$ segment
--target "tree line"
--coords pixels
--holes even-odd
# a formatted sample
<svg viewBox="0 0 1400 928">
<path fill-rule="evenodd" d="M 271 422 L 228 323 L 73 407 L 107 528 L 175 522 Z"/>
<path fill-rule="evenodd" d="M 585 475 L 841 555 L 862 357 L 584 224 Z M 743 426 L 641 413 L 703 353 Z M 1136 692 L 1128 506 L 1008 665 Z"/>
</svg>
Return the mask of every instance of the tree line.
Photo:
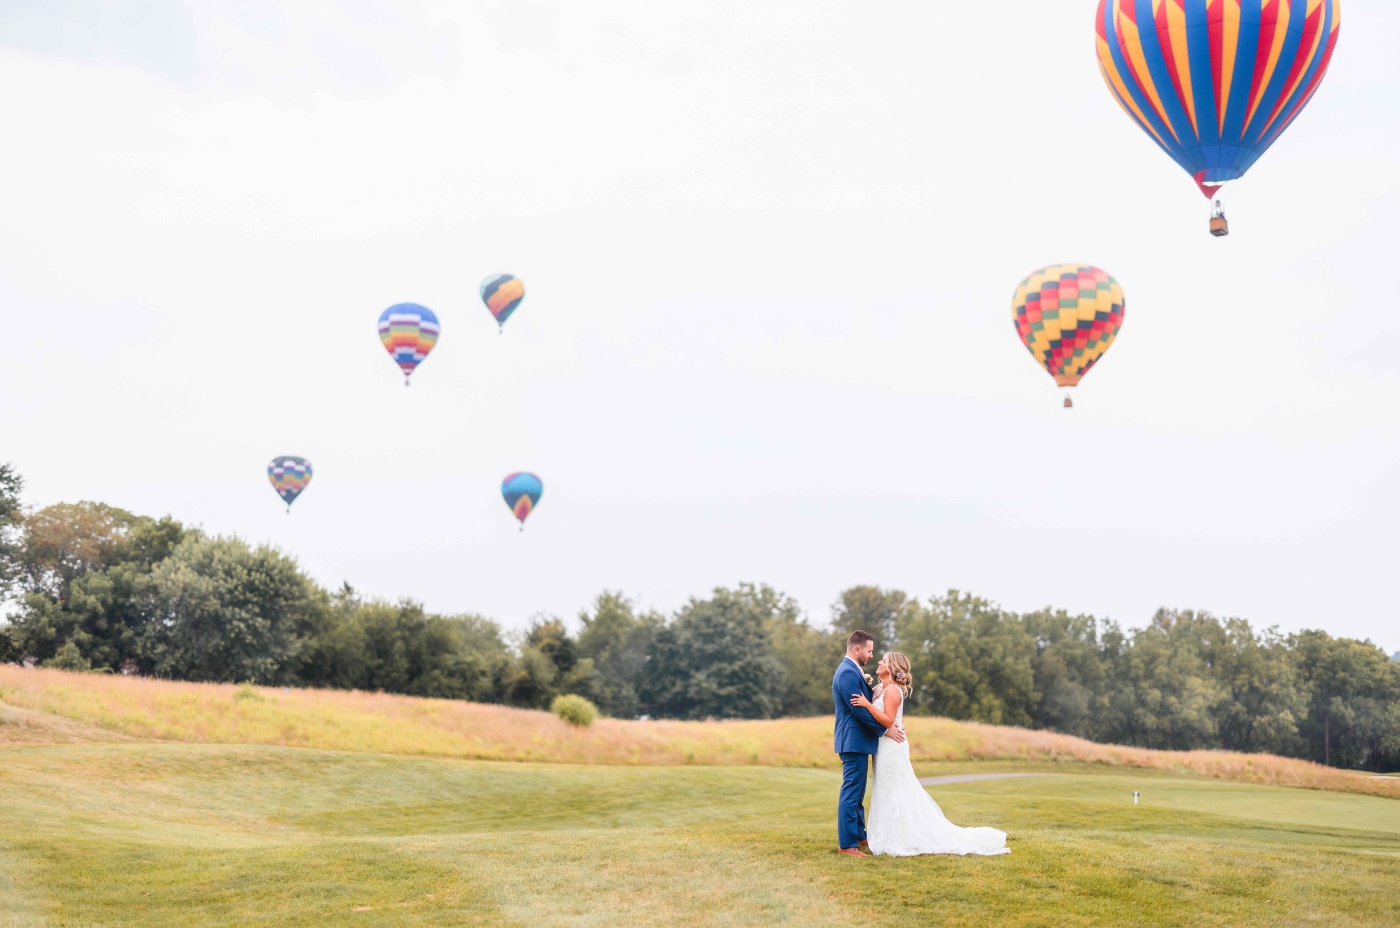
<svg viewBox="0 0 1400 928">
<path fill-rule="evenodd" d="M 0 632 L 0 660 L 87 671 L 137 673 L 171 679 L 359 689 L 543 708 L 557 695 L 580 694 L 614 717 L 761 718 L 830 714 L 830 679 L 849 631 L 861 627 L 877 637 L 877 651 L 900 650 L 909 655 L 916 684 L 906 712 L 1053 730 L 1104 742 L 1168 749 L 1218 748 L 1301 757 L 1332 765 L 1383 771 L 1400 769 L 1400 663 L 1370 643 L 1308 630 L 1290 635 L 1202 612 L 1161 609 L 1144 628 L 1124 629 L 1113 621 L 1048 609 L 1018 615 L 959 590 L 921 600 L 897 591 L 861 585 L 842 592 L 827 624 L 810 623 L 794 600 L 764 585 L 742 584 L 691 600 L 670 616 L 641 609 L 619 592 L 603 592 L 569 625 L 557 617 L 539 617 L 515 635 L 480 615 L 431 613 L 412 600 L 389 602 L 363 596 L 351 587 L 323 590 L 279 551 L 96 503 L 59 504 L 25 514 L 19 505 L 21 482 L 11 469 L 0 465 L 0 591 L 11 606 Z"/>
</svg>

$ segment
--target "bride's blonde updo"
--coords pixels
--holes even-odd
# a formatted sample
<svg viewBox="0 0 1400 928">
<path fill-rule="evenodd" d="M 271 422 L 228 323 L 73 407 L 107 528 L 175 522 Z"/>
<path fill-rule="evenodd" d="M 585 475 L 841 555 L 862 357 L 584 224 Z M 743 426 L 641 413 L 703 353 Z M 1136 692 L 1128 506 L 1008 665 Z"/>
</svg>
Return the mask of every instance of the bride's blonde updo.
<svg viewBox="0 0 1400 928">
<path fill-rule="evenodd" d="M 901 691 L 906 700 L 911 696 L 913 679 L 910 661 L 902 652 L 886 652 L 885 660 L 893 682 Z"/>
</svg>

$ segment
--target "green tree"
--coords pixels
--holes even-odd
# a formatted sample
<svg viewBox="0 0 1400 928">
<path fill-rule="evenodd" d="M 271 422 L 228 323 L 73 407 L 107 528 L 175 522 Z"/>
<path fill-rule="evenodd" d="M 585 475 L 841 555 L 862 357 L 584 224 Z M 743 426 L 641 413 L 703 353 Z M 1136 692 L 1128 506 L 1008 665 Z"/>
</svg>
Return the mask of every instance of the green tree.
<svg viewBox="0 0 1400 928">
<path fill-rule="evenodd" d="M 303 633 L 297 675 L 305 684 L 350 689 L 375 690 L 428 697 L 494 701 L 510 656 L 495 624 L 476 615 L 444 616 L 426 613 L 420 604 L 406 600 L 396 604 L 362 601 L 347 583 L 322 608 L 310 610 Z"/>
<path fill-rule="evenodd" d="M 303 575 L 291 559 L 268 547 L 253 548 L 237 538 L 212 537 L 190 532 L 169 556 L 155 565 L 150 577 L 149 619 L 144 626 L 140 647 L 142 666 L 159 677 L 212 682 L 249 681 L 266 685 L 293 681 L 301 642 L 297 631 L 313 624 L 312 612 L 324 607 L 325 594 Z"/>
<path fill-rule="evenodd" d="M 900 590 L 884 590 L 878 587 L 866 585 L 852 587 L 842 592 L 832 608 L 832 627 L 843 641 L 844 654 L 844 638 L 854 631 L 863 630 L 874 636 L 876 655 L 898 649 L 898 634 L 901 621 L 911 610 L 917 612 L 918 604 Z"/>
<path fill-rule="evenodd" d="M 1037 701 L 1033 663 L 1037 644 L 1016 617 L 977 597 L 951 589 L 946 596 L 931 598 L 927 606 L 902 614 L 897 634 L 903 651 L 910 659 L 914 685 L 911 710 L 991 724 L 1030 726 Z"/>
<path fill-rule="evenodd" d="M 596 703 L 599 677 L 591 658 L 580 656 L 576 642 L 560 619 L 554 618 L 536 618 L 519 644 L 517 656 L 507 671 L 504 683 L 504 697 L 509 704 L 531 708 L 548 708 L 556 697 L 562 695 L 577 695 Z"/>
<path fill-rule="evenodd" d="M 91 662 L 83 655 L 75 643 L 69 640 L 60 647 L 54 657 L 44 662 L 43 666 L 63 670 L 84 672 L 92 670 Z"/>
<path fill-rule="evenodd" d="M 1216 712 L 1220 744 L 1224 749 L 1246 752 L 1266 752 L 1283 755 L 1296 754 L 1302 746 L 1298 734 L 1298 723 L 1308 710 L 1306 694 L 1300 686 L 1295 666 L 1289 655 L 1287 642 L 1272 627 L 1257 637 L 1246 620 L 1233 618 L 1224 622 L 1224 637 L 1215 651 L 1213 670 L 1226 695 Z"/>
<path fill-rule="evenodd" d="M 325 608 L 310 610 L 303 616 L 303 624 L 297 631 L 302 644 L 299 650 L 297 675 L 300 681 L 310 686 L 343 689 L 370 689 L 368 684 L 371 659 L 363 612 L 365 605 L 348 582 L 329 596 Z"/>
<path fill-rule="evenodd" d="M 1098 727 L 1099 740 L 1153 748 L 1184 750 L 1219 746 L 1217 714 L 1229 694 L 1214 675 L 1213 664 L 1226 636 L 1219 622 L 1208 614 L 1160 609 L 1147 627 L 1133 631 L 1115 663 L 1106 709 Z"/>
<path fill-rule="evenodd" d="M 169 518 L 155 520 L 101 504 L 85 503 L 51 505 L 25 520 L 21 554 L 23 603 L 8 631 L 16 650 L 52 666 L 60 650 L 71 644 L 92 669 L 116 670 L 127 660 L 138 659 L 141 631 L 148 618 L 149 578 L 154 565 L 167 557 L 184 536 L 183 526 Z"/>
<path fill-rule="evenodd" d="M 1336 639 L 1319 630 L 1304 630 L 1290 639 L 1294 661 L 1309 694 L 1307 714 L 1299 727 L 1310 759 L 1334 766 L 1380 769 L 1400 763 L 1400 714 L 1395 711 L 1400 698 L 1400 675 L 1382 650 L 1368 641 Z"/>
<path fill-rule="evenodd" d="M 638 692 L 650 715 L 692 719 L 715 718 L 772 718 L 781 711 L 786 683 L 783 667 L 775 654 L 765 621 L 770 618 L 755 600 L 750 585 L 734 591 L 718 587 L 709 600 L 692 599 L 667 626 L 657 632 L 650 649 L 647 669 Z"/>
<path fill-rule="evenodd" d="M 44 595 L 56 602 L 66 602 L 71 582 L 80 576 L 103 569 L 116 559 L 137 517 L 126 511 L 100 503 L 84 501 L 76 503 L 60 503 L 41 509 L 25 519 L 21 566 L 24 593 Z"/>
<path fill-rule="evenodd" d="M 555 696 L 559 695 L 557 684 L 559 673 L 557 666 L 539 648 L 523 643 L 507 669 L 502 681 L 501 692 L 505 702 L 517 707 L 542 709 L 547 708 Z"/>
<path fill-rule="evenodd" d="M 1022 625 L 1035 642 L 1035 654 L 1032 660 L 1035 692 L 1039 695 L 1031 712 L 1033 726 L 1088 737 L 1092 736 L 1096 718 L 1104 709 L 1106 685 L 1113 655 L 1123 636 L 1112 622 L 1104 622 L 1101 636 L 1099 623 L 1093 616 L 1083 615 L 1070 616 L 1066 611 L 1047 609 L 1020 616 Z"/>
<path fill-rule="evenodd" d="M 753 607 L 764 616 L 764 624 L 774 655 L 782 668 L 784 684 L 777 714 L 784 717 L 832 714 L 832 676 L 844 653 L 846 634 L 829 628 L 825 629 L 813 627 L 802 614 L 796 601 L 764 585 L 742 584 L 738 592 L 752 603 Z"/>
<path fill-rule="evenodd" d="M 23 480 L 10 464 L 0 464 L 0 603 L 8 598 L 20 573 L 23 547 L 22 538 L 23 512 L 21 502 L 21 494 L 23 490 Z M 5 658 L 0 652 L 0 661 Z M 0 649 L 4 646 L 0 641 Z"/>
<path fill-rule="evenodd" d="M 647 653 L 658 629 L 664 624 L 663 618 L 655 612 L 637 614 L 632 603 L 619 592 L 604 591 L 596 598 L 591 612 L 585 608 L 580 614 L 581 630 L 576 640 L 577 654 L 592 661 L 597 673 L 596 704 L 605 714 L 619 718 L 632 718 L 642 713 L 636 687 L 646 667 Z"/>
</svg>

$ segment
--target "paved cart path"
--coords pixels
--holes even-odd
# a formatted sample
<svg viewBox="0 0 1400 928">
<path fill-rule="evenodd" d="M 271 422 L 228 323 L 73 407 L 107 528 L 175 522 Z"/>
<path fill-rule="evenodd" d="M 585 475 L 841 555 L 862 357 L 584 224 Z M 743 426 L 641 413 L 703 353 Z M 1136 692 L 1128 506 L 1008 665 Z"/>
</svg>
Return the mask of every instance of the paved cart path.
<svg viewBox="0 0 1400 928">
<path fill-rule="evenodd" d="M 919 782 L 925 786 L 945 785 L 966 782 L 1024 777 L 1054 776 L 1057 774 L 1047 773 L 984 773 L 978 774 L 951 775 L 920 778 Z"/>
</svg>

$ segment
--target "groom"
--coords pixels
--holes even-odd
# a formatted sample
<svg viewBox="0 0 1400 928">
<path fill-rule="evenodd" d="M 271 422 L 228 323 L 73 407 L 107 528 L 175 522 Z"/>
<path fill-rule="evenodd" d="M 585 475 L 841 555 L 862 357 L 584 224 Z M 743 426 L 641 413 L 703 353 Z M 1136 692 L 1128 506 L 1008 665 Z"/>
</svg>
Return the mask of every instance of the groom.
<svg viewBox="0 0 1400 928">
<path fill-rule="evenodd" d="M 874 639 L 868 632 L 857 630 L 849 635 L 846 656 L 835 672 L 832 687 L 835 709 L 835 749 L 843 763 L 843 780 L 838 808 L 839 854 L 867 858 L 866 832 L 863 806 L 870 758 L 877 752 L 879 738 L 887 733 L 896 743 L 905 741 L 904 732 L 898 728 L 886 729 L 865 709 L 852 706 L 851 699 L 856 693 L 872 700 L 873 694 L 862 669 L 873 657 Z"/>
</svg>

